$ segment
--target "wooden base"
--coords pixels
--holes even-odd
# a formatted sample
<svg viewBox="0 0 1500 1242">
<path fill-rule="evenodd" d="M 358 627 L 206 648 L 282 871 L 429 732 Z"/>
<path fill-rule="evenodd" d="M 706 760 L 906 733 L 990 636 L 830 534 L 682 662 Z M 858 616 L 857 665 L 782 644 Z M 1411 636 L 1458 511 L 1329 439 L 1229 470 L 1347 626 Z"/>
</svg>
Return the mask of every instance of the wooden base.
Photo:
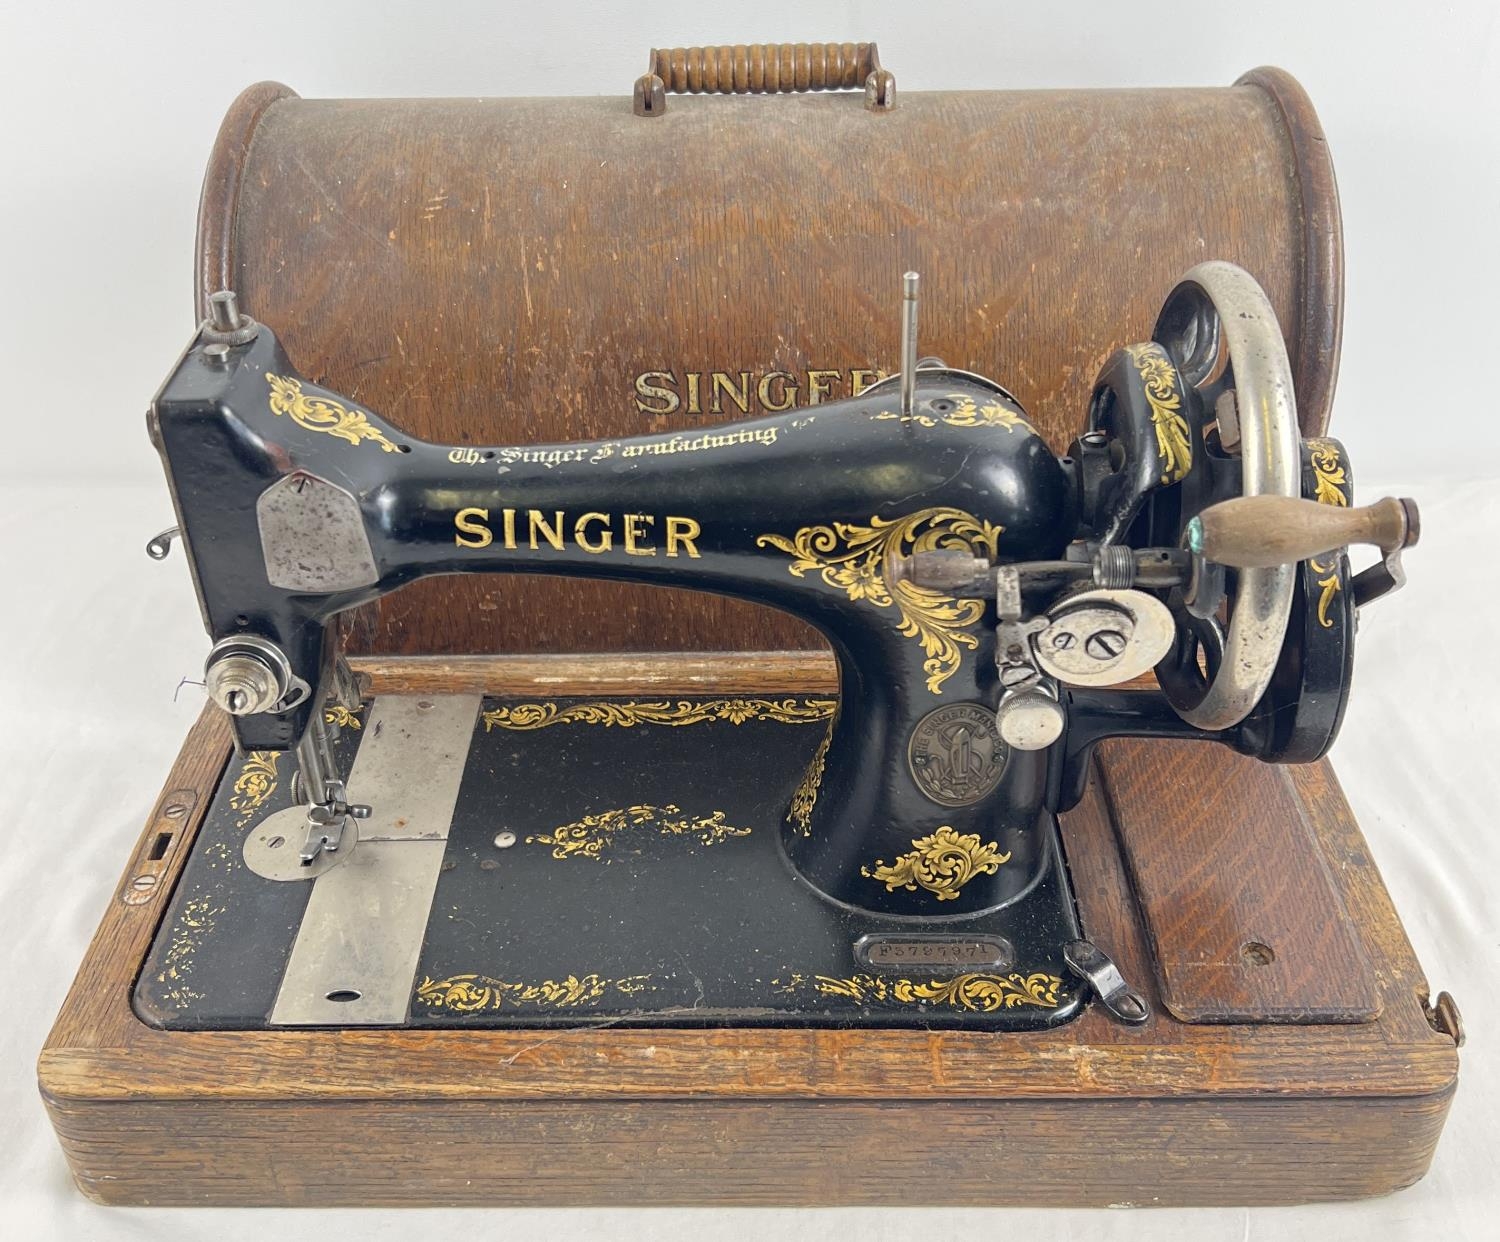
<svg viewBox="0 0 1500 1242">
<path fill-rule="evenodd" d="M 144 1027 L 130 1010 L 130 989 L 230 749 L 227 725 L 209 709 L 190 734 L 39 1060 L 41 1091 L 80 1188 L 94 1200 L 118 1204 L 332 1205 L 589 1204 L 1271 1204 L 1373 1196 L 1410 1184 L 1426 1172 L 1456 1084 L 1455 1032 L 1429 1008 L 1426 981 L 1327 765 L 1271 769 L 1203 744 L 1107 743 L 1084 801 L 1064 819 L 1064 840 L 1087 932 L 1147 995 L 1154 1017 L 1134 1029 L 1113 1023 L 1099 1006 L 1057 1030 L 1024 1035 L 882 1030 L 704 1030 L 168 1032 Z M 486 689 L 539 694 L 828 689 L 832 665 L 805 653 L 794 657 L 372 662 L 375 692 Z"/>
</svg>

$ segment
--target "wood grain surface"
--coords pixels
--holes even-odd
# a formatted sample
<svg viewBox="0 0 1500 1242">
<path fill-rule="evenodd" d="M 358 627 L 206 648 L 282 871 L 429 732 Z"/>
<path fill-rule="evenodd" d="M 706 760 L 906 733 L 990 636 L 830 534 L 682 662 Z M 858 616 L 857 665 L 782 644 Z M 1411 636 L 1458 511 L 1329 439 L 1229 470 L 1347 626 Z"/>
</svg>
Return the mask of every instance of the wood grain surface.
<svg viewBox="0 0 1500 1242">
<path fill-rule="evenodd" d="M 344 1030 L 170 1032 L 146 1028 L 130 1011 L 130 989 L 229 747 L 222 717 L 208 710 L 193 730 L 146 828 L 151 835 L 176 791 L 195 790 L 198 802 L 166 854 L 167 876 L 145 902 L 112 903 L 39 1061 L 42 1093 L 80 1186 L 101 1201 L 171 1203 L 640 1203 L 665 1202 L 1228 1203 L 1292 1202 L 1380 1193 L 1416 1180 L 1429 1162 L 1457 1076 L 1456 1048 L 1427 1022 L 1427 985 L 1337 786 L 1324 764 L 1284 772 L 1256 766 L 1244 775 L 1243 798 L 1224 812 L 1223 831 L 1252 838 L 1267 831 L 1264 808 L 1290 797 L 1308 829 L 1292 857 L 1249 856 L 1249 867 L 1326 866 L 1342 911 L 1370 960 L 1380 1004 L 1371 1021 L 1302 1025 L 1273 1021 L 1182 1022 L 1163 1005 L 1148 935 L 1116 840 L 1117 818 L 1158 829 L 1161 854 L 1196 864 L 1176 847 L 1200 817 L 1196 801 L 1116 779 L 1149 744 L 1110 743 L 1084 802 L 1064 819 L 1064 838 L 1086 930 L 1144 991 L 1154 1015 L 1141 1028 L 1116 1025 L 1096 1005 L 1072 1025 L 1027 1035 L 879 1030 L 648 1030 L 585 1028 L 560 1032 Z M 534 693 L 537 663 L 492 659 L 485 674 L 466 661 L 454 686 Z M 588 694 L 590 660 L 540 674 Z M 368 668 L 377 691 L 411 675 L 400 665 Z M 727 673 L 730 685 L 753 686 L 753 658 Z M 800 685 L 782 670 L 774 689 L 823 689 L 818 674 Z M 630 693 L 615 670 L 605 672 L 599 693 Z M 119 893 L 133 893 L 134 860 Z"/>
<path fill-rule="evenodd" d="M 1107 746 L 1102 788 L 1108 799 L 1151 941 L 1164 1004 L 1182 1021 L 1358 1022 L 1377 1015 L 1380 1003 L 1374 975 L 1356 929 L 1344 913 L 1342 902 L 1287 772 L 1202 742 L 1165 742 L 1124 747 Z M 1254 799 L 1253 831 L 1244 831 L 1236 822 Z M 1178 806 L 1181 812 L 1164 822 L 1155 802 Z"/>
</svg>

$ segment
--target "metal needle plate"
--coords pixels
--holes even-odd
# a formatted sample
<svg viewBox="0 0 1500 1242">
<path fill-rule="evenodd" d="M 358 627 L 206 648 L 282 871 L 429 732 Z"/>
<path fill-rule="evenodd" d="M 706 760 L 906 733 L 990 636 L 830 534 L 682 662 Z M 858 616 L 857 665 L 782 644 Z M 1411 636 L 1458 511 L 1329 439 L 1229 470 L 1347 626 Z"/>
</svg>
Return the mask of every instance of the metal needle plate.
<svg viewBox="0 0 1500 1242">
<path fill-rule="evenodd" d="M 315 881 L 270 1018 L 271 1026 L 355 1025 L 396 1025 L 406 1022 L 413 982 L 481 700 L 479 696 L 405 697 L 381 696 L 372 705 L 347 784 L 349 800 L 371 805 L 372 816 L 358 825 L 358 845 L 345 862 L 322 873 Z"/>
</svg>

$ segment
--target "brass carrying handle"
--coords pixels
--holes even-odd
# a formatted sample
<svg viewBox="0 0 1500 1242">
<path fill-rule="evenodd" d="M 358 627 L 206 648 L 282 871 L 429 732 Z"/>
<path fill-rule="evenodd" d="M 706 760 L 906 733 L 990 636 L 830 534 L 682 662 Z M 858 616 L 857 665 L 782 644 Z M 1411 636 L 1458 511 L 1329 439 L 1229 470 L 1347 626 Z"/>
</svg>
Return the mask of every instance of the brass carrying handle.
<svg viewBox="0 0 1500 1242">
<path fill-rule="evenodd" d="M 895 104 L 894 75 L 880 65 L 876 43 L 785 43 L 661 49 L 651 49 L 647 72 L 634 84 L 634 114 L 653 117 L 664 113 L 666 93 L 767 94 L 864 88 L 866 107 L 875 111 L 889 111 Z"/>
<path fill-rule="evenodd" d="M 1283 496 L 1259 495 L 1231 499 L 1209 506 L 1189 522 L 1186 535 L 1188 549 L 1212 562 L 1239 569 L 1265 568 L 1295 563 L 1353 544 L 1374 544 L 1386 558 L 1416 543 L 1420 532 L 1418 510 L 1413 500 L 1386 498 L 1367 506 L 1346 508 Z"/>
</svg>

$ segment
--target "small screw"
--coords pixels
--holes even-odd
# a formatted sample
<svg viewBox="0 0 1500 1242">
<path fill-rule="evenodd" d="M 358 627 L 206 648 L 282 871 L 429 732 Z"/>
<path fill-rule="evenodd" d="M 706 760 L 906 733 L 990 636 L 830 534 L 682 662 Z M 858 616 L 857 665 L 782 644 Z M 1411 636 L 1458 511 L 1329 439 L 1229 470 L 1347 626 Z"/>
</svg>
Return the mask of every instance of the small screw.
<svg viewBox="0 0 1500 1242">
<path fill-rule="evenodd" d="M 1101 661 L 1114 659 L 1122 652 L 1126 644 L 1125 636 L 1118 631 L 1112 630 L 1101 630 L 1090 635 L 1084 647 L 1088 655 Z"/>
<path fill-rule="evenodd" d="M 494 839 L 494 845 L 498 848 L 503 849 L 507 849 L 512 847 L 516 844 L 517 838 L 515 833 L 507 830 L 497 834 Z"/>
<path fill-rule="evenodd" d="M 1073 647 L 1076 642 L 1076 635 L 1069 631 L 1060 631 L 1052 638 L 1052 645 L 1059 650 L 1067 650 Z"/>
<path fill-rule="evenodd" d="M 163 813 L 166 817 L 173 818 L 180 818 L 186 813 L 186 808 L 183 804 L 174 802 L 167 805 L 163 808 Z"/>
<path fill-rule="evenodd" d="M 419 700 L 416 705 L 417 709 L 424 712 L 432 710 L 434 706 L 434 702 L 427 700 Z"/>
</svg>

